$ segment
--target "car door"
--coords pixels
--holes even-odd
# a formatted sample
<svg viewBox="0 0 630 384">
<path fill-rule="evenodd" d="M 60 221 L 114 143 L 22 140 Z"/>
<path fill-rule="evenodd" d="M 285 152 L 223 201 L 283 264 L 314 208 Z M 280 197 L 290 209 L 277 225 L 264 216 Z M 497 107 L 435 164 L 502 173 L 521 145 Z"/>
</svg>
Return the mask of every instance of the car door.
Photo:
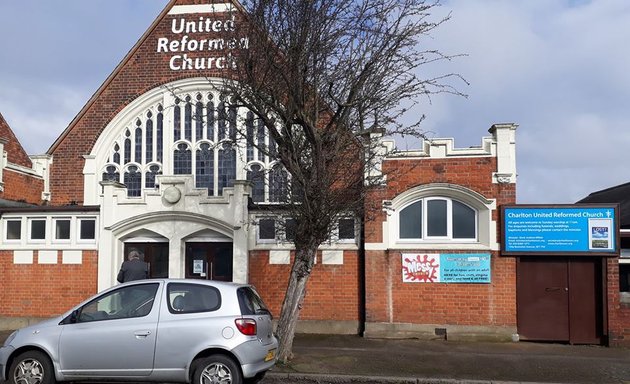
<svg viewBox="0 0 630 384">
<path fill-rule="evenodd" d="M 62 372 L 67 379 L 77 379 L 83 377 L 102 377 L 119 378 L 132 376 L 147 376 L 152 372 L 159 310 L 160 282 L 150 282 L 125 286 L 106 293 L 87 303 L 73 312 L 71 323 L 63 325 L 59 343 L 59 361 Z"/>
</svg>

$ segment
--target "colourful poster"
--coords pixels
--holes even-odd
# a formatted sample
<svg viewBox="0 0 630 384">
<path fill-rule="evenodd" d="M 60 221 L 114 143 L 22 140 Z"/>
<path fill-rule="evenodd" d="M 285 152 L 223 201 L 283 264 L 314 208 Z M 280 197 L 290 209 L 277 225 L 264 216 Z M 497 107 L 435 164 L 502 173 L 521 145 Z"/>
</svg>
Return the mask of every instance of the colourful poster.
<svg viewBox="0 0 630 384">
<path fill-rule="evenodd" d="M 402 255 L 402 276 L 403 282 L 438 283 L 491 283 L 491 254 L 466 254 L 406 253 Z"/>
</svg>

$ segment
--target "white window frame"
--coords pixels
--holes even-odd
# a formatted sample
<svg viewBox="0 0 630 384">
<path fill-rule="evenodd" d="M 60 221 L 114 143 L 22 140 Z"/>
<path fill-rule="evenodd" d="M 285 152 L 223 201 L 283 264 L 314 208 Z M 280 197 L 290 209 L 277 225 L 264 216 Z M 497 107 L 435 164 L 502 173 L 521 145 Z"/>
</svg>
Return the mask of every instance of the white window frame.
<svg viewBox="0 0 630 384">
<path fill-rule="evenodd" d="M 53 243 L 71 243 L 72 239 L 73 220 L 71 216 L 65 217 L 53 217 L 52 219 L 51 238 Z M 70 225 L 68 236 L 70 236 L 66 239 L 57 238 L 57 223 L 61 221 L 69 221 Z"/>
<path fill-rule="evenodd" d="M 266 217 L 260 217 L 256 218 L 256 240 L 258 244 L 274 244 L 278 242 L 277 235 L 277 227 L 276 229 L 278 218 L 274 218 L 268 217 L 264 216 Z M 272 239 L 261 239 L 260 234 L 261 229 L 260 222 L 262 220 L 270 220 L 274 221 L 274 238 Z"/>
<path fill-rule="evenodd" d="M 397 242 L 402 243 L 435 242 L 479 243 L 479 214 L 478 209 L 458 199 L 442 196 L 426 196 L 421 198 L 415 199 L 410 201 L 396 210 L 394 217 L 395 224 L 395 237 Z M 454 200 L 464 205 L 473 210 L 475 217 L 475 238 L 453 238 L 452 205 Z M 409 206 L 419 201 L 422 201 L 422 237 L 418 238 L 400 238 L 400 213 Z M 428 201 L 447 201 L 446 209 L 447 231 L 446 236 L 428 236 Z"/>
<path fill-rule="evenodd" d="M 76 219 L 76 226 L 75 230 L 76 238 L 76 244 L 96 243 L 98 236 L 98 219 L 94 216 L 77 216 Z M 81 238 L 81 227 L 83 221 L 94 221 L 94 239 L 85 239 Z"/>
<path fill-rule="evenodd" d="M 358 223 L 357 219 L 353 217 L 348 216 L 346 217 L 341 217 L 337 220 L 335 228 L 333 234 L 335 238 L 330 240 L 337 243 L 346 244 L 356 244 L 358 236 Z M 341 239 L 339 233 L 339 225 L 340 221 L 345 219 L 350 219 L 354 221 L 354 234 L 353 238 L 349 239 Z"/>
<path fill-rule="evenodd" d="M 492 218 L 497 209 L 497 200 L 488 198 L 476 191 L 461 185 L 446 183 L 431 183 L 420 185 L 409 189 L 401 193 L 390 200 L 383 200 L 383 210 L 386 214 L 386 220 L 382 223 L 383 237 L 383 243 L 366 243 L 367 249 L 379 249 L 383 248 L 401 250 L 435 250 L 437 246 L 442 250 L 500 251 L 500 245 L 498 232 L 499 224 L 496 218 Z M 477 240 L 463 239 L 444 240 L 440 239 L 399 239 L 399 214 L 402 209 L 411 204 L 420 200 L 435 197 L 450 198 L 466 205 L 475 210 L 477 215 L 476 226 Z"/>
<path fill-rule="evenodd" d="M 27 242 L 33 244 L 45 244 L 49 237 L 50 231 L 50 220 L 45 216 L 34 217 L 27 217 Z M 44 232 L 44 239 L 33 239 L 32 226 L 34 221 L 44 221 L 45 225 Z"/>
<path fill-rule="evenodd" d="M 8 217 L 3 219 L 3 227 L 4 225 L 3 231 L 4 233 L 3 238 L 4 242 L 8 243 L 17 244 L 21 243 L 24 240 L 26 231 L 25 225 L 25 221 L 20 217 Z M 8 221 L 16 222 L 20 221 L 20 239 L 8 239 Z"/>
</svg>

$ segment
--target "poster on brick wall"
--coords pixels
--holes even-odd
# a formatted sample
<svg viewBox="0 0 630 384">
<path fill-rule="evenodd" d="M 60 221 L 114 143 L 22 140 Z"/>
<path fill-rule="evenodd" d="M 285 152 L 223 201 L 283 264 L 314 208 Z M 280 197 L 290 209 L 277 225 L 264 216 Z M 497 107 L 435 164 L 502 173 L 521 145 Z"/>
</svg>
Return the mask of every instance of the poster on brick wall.
<svg viewBox="0 0 630 384">
<path fill-rule="evenodd" d="M 402 279 L 404 283 L 491 283 L 491 255 L 486 253 L 478 254 L 449 254 L 427 253 L 402 253 Z"/>
</svg>

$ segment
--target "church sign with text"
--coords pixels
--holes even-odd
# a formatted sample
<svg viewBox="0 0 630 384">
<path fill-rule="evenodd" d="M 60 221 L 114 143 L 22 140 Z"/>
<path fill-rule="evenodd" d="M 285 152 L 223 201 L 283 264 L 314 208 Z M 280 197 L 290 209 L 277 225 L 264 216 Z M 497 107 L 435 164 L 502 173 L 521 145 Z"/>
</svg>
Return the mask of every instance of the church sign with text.
<svg viewBox="0 0 630 384">
<path fill-rule="evenodd" d="M 615 256 L 619 254 L 619 240 L 618 205 L 564 205 L 542 206 L 518 205 L 502 207 L 503 224 L 502 249 L 502 255 L 549 254 L 595 255 Z"/>
</svg>

